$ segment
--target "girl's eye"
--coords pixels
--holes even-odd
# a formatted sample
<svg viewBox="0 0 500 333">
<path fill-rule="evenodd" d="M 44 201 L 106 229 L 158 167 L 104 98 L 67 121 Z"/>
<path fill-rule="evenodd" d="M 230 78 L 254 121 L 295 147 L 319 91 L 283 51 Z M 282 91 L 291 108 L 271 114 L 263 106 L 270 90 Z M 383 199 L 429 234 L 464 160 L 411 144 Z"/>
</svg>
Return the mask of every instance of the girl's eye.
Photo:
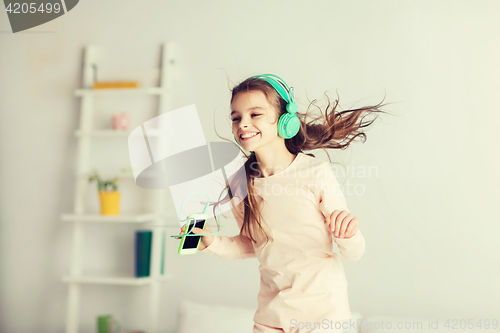
<svg viewBox="0 0 500 333">
<path fill-rule="evenodd" d="M 236 117 L 232 119 L 233 122 L 239 120 L 239 119 L 240 118 Z M 252 114 L 252 116 L 258 116 L 262 114 L 254 114 L 256 113 Z"/>
</svg>

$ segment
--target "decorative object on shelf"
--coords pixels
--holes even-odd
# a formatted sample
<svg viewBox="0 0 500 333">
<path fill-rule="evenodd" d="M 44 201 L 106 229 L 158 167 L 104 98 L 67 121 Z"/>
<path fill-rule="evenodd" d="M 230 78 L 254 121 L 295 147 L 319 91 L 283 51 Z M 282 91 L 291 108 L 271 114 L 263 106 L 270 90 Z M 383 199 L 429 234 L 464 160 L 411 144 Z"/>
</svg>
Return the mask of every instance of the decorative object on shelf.
<svg viewBox="0 0 500 333">
<path fill-rule="evenodd" d="M 119 333 L 121 330 L 120 326 L 117 320 L 112 317 L 114 316 L 110 315 L 102 315 L 97 317 L 97 329 L 98 333 Z"/>
<path fill-rule="evenodd" d="M 115 112 L 113 116 L 113 122 L 112 120 L 113 128 L 113 129 L 118 130 L 126 130 L 129 128 L 130 124 L 130 119 L 131 117 L 129 112 L 122 112 L 124 113 Z"/>
<path fill-rule="evenodd" d="M 118 177 L 112 178 L 114 179 L 104 181 L 100 177 L 97 170 L 93 170 L 93 174 L 89 178 L 89 183 L 92 183 L 93 181 L 97 181 L 98 187 L 98 191 L 100 200 L 101 214 L 104 215 L 120 215 L 120 198 L 121 194 L 118 190 L 117 182 L 120 181 Z M 107 190 L 109 186 L 112 190 Z"/>
<path fill-rule="evenodd" d="M 98 82 L 97 75 L 97 68 L 96 64 L 92 64 L 93 72 L 93 89 L 106 89 L 127 88 L 137 88 L 138 86 L 138 81 L 106 81 Z"/>
<path fill-rule="evenodd" d="M 138 81 L 110 81 L 106 82 L 102 81 L 104 82 L 94 82 L 93 85 L 93 89 L 111 89 L 130 88 L 138 88 Z"/>
<path fill-rule="evenodd" d="M 137 230 L 135 233 L 135 277 L 149 277 L 150 275 L 151 260 L 152 236 L 153 235 L 151 230 Z M 161 265 L 161 275 L 165 274 L 164 273 L 165 232 L 162 233 L 162 247 L 161 254 L 162 252 Z"/>
</svg>

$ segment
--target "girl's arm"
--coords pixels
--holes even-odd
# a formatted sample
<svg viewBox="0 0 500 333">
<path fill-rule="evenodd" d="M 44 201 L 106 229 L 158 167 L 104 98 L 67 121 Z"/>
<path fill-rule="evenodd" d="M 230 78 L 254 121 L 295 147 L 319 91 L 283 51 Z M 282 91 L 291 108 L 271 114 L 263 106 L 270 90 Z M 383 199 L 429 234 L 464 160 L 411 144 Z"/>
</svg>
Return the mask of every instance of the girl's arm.
<svg viewBox="0 0 500 333">
<path fill-rule="evenodd" d="M 349 212 L 345 199 L 340 186 L 334 173 L 331 169 L 329 164 L 325 160 L 318 168 L 316 179 L 317 197 L 319 201 L 319 207 L 325 218 L 330 217 L 335 210 L 345 211 Z M 332 233 L 335 242 L 344 258 L 349 261 L 356 261 L 361 258 L 365 251 L 365 240 L 358 227 L 358 231 L 350 238 L 338 238 Z"/>
<path fill-rule="evenodd" d="M 211 245 L 200 251 L 205 253 L 214 254 L 223 258 L 230 259 L 240 259 L 255 258 L 256 254 L 252 242 L 249 238 L 242 235 L 238 235 L 231 237 L 214 235 L 214 239 Z M 231 209 L 239 227 L 241 229 L 243 222 L 243 217 L 244 217 L 242 209 L 244 203 L 241 201 L 235 209 L 233 199 L 231 201 Z"/>
</svg>

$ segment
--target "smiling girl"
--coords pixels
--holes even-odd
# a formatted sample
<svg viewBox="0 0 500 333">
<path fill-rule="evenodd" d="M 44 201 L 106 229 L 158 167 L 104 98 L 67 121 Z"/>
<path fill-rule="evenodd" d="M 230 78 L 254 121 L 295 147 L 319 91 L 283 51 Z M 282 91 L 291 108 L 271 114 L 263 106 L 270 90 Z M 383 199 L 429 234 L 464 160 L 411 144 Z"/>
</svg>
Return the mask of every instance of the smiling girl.
<svg viewBox="0 0 500 333">
<path fill-rule="evenodd" d="M 233 213 L 241 233 L 232 237 L 212 235 L 201 236 L 200 251 L 229 259 L 257 258 L 260 263 L 260 290 L 257 297 L 259 305 L 254 317 L 254 332 L 313 332 L 330 330 L 341 333 L 340 322 L 351 318 L 347 289 L 347 282 L 343 266 L 338 255 L 333 252 L 333 240 L 337 245 L 341 254 L 347 261 L 358 261 L 365 252 L 365 239 L 361 233 L 359 219 L 348 211 L 345 199 L 329 163 L 303 151 L 318 149 L 346 149 L 355 138 L 367 136 L 360 130 L 370 125 L 375 119 L 365 122 L 363 117 L 385 111 L 379 110 L 380 104 L 335 113 L 338 102 L 329 111 L 329 102 L 324 115 L 306 123 L 307 114 L 297 112 L 298 107 L 294 100 L 293 92 L 283 80 L 271 74 L 250 77 L 233 88 L 231 102 L 232 131 L 236 141 L 245 151 L 250 151 L 242 168 L 242 185 L 235 181 L 228 185 L 228 195 L 214 205 L 214 214 L 216 205 L 230 201 Z M 193 233 L 211 233 L 210 228 L 200 229 L 194 228 Z M 247 189 L 241 196 L 235 195 L 235 187 Z"/>
</svg>

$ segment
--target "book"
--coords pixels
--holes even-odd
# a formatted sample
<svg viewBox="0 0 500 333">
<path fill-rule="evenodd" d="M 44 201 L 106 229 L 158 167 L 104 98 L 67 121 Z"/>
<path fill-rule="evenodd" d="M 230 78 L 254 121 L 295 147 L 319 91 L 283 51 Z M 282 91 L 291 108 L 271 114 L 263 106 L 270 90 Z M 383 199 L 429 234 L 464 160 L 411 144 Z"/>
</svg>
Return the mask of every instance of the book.
<svg viewBox="0 0 500 333">
<path fill-rule="evenodd" d="M 141 230 L 135 232 L 135 277 L 148 277 L 150 274 L 150 259 L 151 255 L 152 235 L 152 230 Z"/>
<path fill-rule="evenodd" d="M 165 230 L 162 235 L 162 239 L 161 262 L 161 270 L 160 274 L 163 275 L 164 275 L 164 263 L 165 245 L 165 239 L 166 237 L 165 232 L 166 234 Z"/>
<path fill-rule="evenodd" d="M 150 277 L 151 258 L 152 240 L 152 235 L 153 235 L 151 230 L 139 230 L 135 232 L 135 277 Z M 162 235 L 161 258 L 161 270 L 160 274 L 163 275 L 164 273 L 164 263 L 165 241 L 165 230 Z"/>
</svg>

